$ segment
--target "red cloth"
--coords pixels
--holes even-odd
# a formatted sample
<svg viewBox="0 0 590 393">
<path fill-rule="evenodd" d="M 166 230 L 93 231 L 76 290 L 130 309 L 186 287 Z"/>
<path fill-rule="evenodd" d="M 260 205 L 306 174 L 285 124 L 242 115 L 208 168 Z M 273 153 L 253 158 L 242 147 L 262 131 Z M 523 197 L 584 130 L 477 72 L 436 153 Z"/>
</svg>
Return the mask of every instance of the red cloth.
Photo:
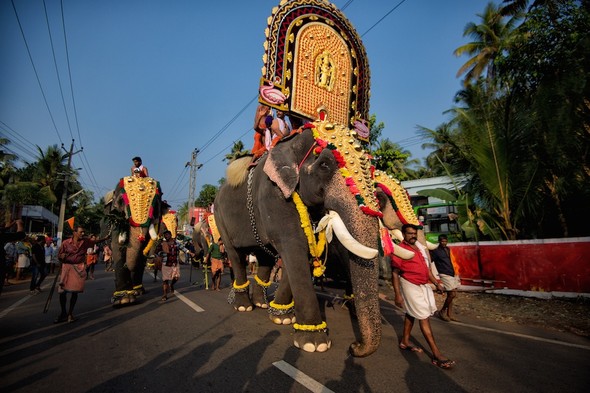
<svg viewBox="0 0 590 393">
<path fill-rule="evenodd" d="M 89 239 L 81 239 L 77 246 L 73 242 L 73 237 L 68 239 L 64 240 L 62 244 L 58 253 L 58 256 L 61 262 L 67 264 L 73 264 L 84 263 L 86 260 L 87 249 L 94 246 L 95 242 Z"/>
<path fill-rule="evenodd" d="M 393 255 L 392 258 L 392 267 L 400 270 L 401 271 L 400 275 L 408 281 L 416 285 L 428 284 L 429 280 L 429 271 L 428 264 L 420 250 L 414 248 L 403 240 L 397 247 L 401 247 L 410 251 L 414 252 L 414 257 L 409 260 L 405 260 Z"/>
</svg>

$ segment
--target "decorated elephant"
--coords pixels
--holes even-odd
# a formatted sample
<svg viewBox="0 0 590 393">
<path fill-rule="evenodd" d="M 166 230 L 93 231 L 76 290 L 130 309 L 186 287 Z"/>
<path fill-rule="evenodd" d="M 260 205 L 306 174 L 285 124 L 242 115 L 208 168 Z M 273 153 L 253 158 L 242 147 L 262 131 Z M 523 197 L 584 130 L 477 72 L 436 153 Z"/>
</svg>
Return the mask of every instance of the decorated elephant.
<svg viewBox="0 0 590 393">
<path fill-rule="evenodd" d="M 269 286 L 270 271 L 279 255 L 283 261 L 284 276 L 270 306 L 273 315 L 282 315 L 285 323 L 291 323 L 296 315 L 294 345 L 310 352 L 327 350 L 330 346 L 326 323 L 322 320 L 318 303 L 310 276 L 311 270 L 323 268 L 321 259 L 326 243 L 334 233 L 346 249 L 352 284 L 356 297 L 356 306 L 362 342 L 351 344 L 351 353 L 356 356 L 367 356 L 376 350 L 381 337 L 381 319 L 378 303 L 378 271 L 377 261 L 380 233 L 379 219 L 382 215 L 372 181 L 370 159 L 354 138 L 354 132 L 326 121 L 316 121 L 305 129 L 281 141 L 252 168 L 245 170 L 251 162 L 248 158 L 237 160 L 228 166 L 227 181 L 221 188 L 215 200 L 215 219 L 230 260 L 239 262 L 234 264 L 235 281 L 232 290 L 234 306 L 239 311 L 249 311 L 254 307 L 248 295 L 248 283 L 244 261 L 247 254 L 254 250 L 259 264 L 252 301 L 262 307 L 266 304 L 258 287 L 265 288 Z M 316 240 L 312 227 L 324 228 Z"/>
<path fill-rule="evenodd" d="M 160 221 L 162 209 L 161 202 L 161 191 L 159 182 L 149 177 L 142 178 L 129 176 L 120 180 L 106 205 L 112 238 L 111 242 L 112 256 L 115 268 L 115 289 L 111 302 L 116 306 L 134 303 L 137 296 L 145 292 L 143 286 L 143 275 L 148 254 L 157 237 L 157 227 Z"/>
<path fill-rule="evenodd" d="M 214 222 L 214 215 L 208 212 L 203 219 L 195 224 L 193 228 L 192 239 L 197 259 L 203 261 L 211 243 L 215 236 L 220 237 L 219 233 Z"/>
</svg>

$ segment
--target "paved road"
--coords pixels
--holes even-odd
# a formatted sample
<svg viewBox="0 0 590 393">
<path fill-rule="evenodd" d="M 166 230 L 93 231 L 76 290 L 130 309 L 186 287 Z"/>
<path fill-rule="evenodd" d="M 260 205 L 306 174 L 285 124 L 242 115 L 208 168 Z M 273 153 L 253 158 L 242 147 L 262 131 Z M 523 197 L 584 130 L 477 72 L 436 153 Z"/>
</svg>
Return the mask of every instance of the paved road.
<svg viewBox="0 0 590 393">
<path fill-rule="evenodd" d="M 383 338 L 379 350 L 368 358 L 358 359 L 349 356 L 347 350 L 357 333 L 356 326 L 342 302 L 339 289 L 326 288 L 326 292 L 318 291 L 333 343 L 329 351 L 322 354 L 307 354 L 293 347 L 291 341 L 292 328 L 273 325 L 263 310 L 237 314 L 227 302 L 229 277 L 224 275 L 225 288 L 219 292 L 207 291 L 201 286 L 189 283 L 189 266 L 184 266 L 176 297 L 161 303 L 160 282 L 154 284 L 146 272 L 147 293 L 137 305 L 114 310 L 108 302 L 114 286 L 113 275 L 99 266 L 94 281 L 88 281 L 87 289 L 79 298 L 76 323 L 54 325 L 52 321 L 58 313 L 57 297 L 53 299 L 49 313 L 42 314 L 47 292 L 30 297 L 26 283 L 7 287 L 0 297 L 0 392 L 217 392 L 430 392 L 586 392 L 590 383 L 588 368 L 590 357 L 590 341 L 579 337 L 521 326 L 464 320 L 460 323 L 432 322 L 436 338 L 443 352 L 458 362 L 454 370 L 444 371 L 431 365 L 428 354 L 400 353 L 396 345 L 402 330 L 403 315 L 390 301 L 388 287 L 382 287 Z M 415 340 L 424 347 L 425 343 L 416 325 L 414 333 Z M 192 281 L 202 281 L 201 271 L 192 270 Z"/>
</svg>

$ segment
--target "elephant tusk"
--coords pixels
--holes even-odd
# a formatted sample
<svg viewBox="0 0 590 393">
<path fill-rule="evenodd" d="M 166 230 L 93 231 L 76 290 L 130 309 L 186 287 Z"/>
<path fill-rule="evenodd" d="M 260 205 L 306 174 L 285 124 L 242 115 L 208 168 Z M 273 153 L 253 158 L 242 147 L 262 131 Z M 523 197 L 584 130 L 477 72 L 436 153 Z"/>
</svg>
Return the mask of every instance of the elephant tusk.
<svg viewBox="0 0 590 393">
<path fill-rule="evenodd" d="M 149 229 L 150 238 L 153 240 L 156 240 L 158 236 L 154 226 L 153 224 L 154 223 L 150 224 Z"/>
<path fill-rule="evenodd" d="M 401 230 L 397 229 L 395 229 L 391 230 L 391 232 L 394 236 L 394 237 L 400 241 L 403 241 L 404 239 Z"/>
<path fill-rule="evenodd" d="M 333 232 L 338 238 L 344 247 L 352 253 L 364 259 L 372 259 L 378 256 L 378 250 L 365 246 L 353 238 L 347 229 L 344 223 L 336 211 L 330 211 L 322 220 L 326 228 L 326 233 L 333 231 Z M 327 220 L 326 217 L 330 217 Z M 328 237 L 326 234 L 326 240 Z"/>
<path fill-rule="evenodd" d="M 118 241 L 120 245 L 124 244 L 125 243 L 127 238 L 127 233 L 125 232 L 123 232 L 119 234 Z"/>
<path fill-rule="evenodd" d="M 403 248 L 397 245 L 394 245 L 393 254 L 398 257 L 405 260 L 409 260 L 413 258 L 415 254 L 414 252 Z"/>
</svg>

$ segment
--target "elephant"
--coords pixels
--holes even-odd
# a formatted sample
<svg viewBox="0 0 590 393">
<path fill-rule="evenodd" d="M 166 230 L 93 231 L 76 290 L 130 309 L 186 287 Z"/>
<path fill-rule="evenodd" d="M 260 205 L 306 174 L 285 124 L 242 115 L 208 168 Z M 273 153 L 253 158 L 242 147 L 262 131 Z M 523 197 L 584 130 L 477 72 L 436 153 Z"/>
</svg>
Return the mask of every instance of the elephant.
<svg viewBox="0 0 590 393">
<path fill-rule="evenodd" d="M 107 199 L 106 208 L 110 223 L 112 256 L 115 268 L 115 289 L 112 299 L 113 306 L 118 306 L 134 303 L 137 296 L 144 293 L 143 282 L 143 275 L 148 254 L 157 238 L 157 230 L 162 214 L 161 188 L 158 181 L 148 177 L 142 178 L 128 176 L 120 179 L 110 199 Z"/>
<path fill-rule="evenodd" d="M 195 224 L 193 228 L 192 236 L 192 240 L 195 251 L 194 251 L 197 256 L 197 260 L 203 261 L 205 256 L 212 241 L 213 237 L 211 226 L 209 222 L 214 216 L 208 213 L 203 219 Z M 216 235 L 219 237 L 219 234 Z"/>
<path fill-rule="evenodd" d="M 325 227 L 326 238 L 331 237 L 332 231 L 347 250 L 345 258 L 349 267 L 361 337 L 361 341 L 352 343 L 349 349 L 352 355 L 360 357 L 371 355 L 379 346 L 381 335 L 381 318 L 378 301 L 378 266 L 377 261 L 380 233 L 379 217 L 386 216 L 380 209 L 372 178 L 372 168 L 369 157 L 355 139 L 355 132 L 323 120 L 318 120 L 293 133 L 279 142 L 253 166 L 248 157 L 233 161 L 228 167 L 226 183 L 221 187 L 215 200 L 215 219 L 229 257 L 234 263 L 235 279 L 230 297 L 238 311 L 249 311 L 253 309 L 252 302 L 261 307 L 265 307 L 264 289 L 270 285 L 270 271 L 279 255 L 283 261 L 283 277 L 270 306 L 272 312 L 289 316 L 281 318 L 284 324 L 294 323 L 294 345 L 308 352 L 325 352 L 331 345 L 310 276 L 311 268 L 309 254 L 313 256 L 313 268 L 321 268 L 322 237 L 316 242 L 310 225 Z M 248 295 L 248 283 L 244 260 L 248 252 L 255 252 L 259 266 L 251 301 Z"/>
</svg>

